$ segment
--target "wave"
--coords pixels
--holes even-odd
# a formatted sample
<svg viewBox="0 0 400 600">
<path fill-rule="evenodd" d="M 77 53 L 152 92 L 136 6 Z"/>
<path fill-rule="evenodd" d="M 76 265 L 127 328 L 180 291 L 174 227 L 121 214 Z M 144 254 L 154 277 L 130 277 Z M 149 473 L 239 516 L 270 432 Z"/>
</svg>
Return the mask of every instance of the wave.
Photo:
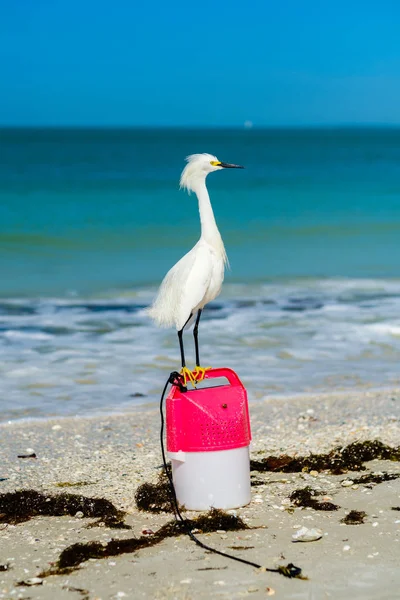
<svg viewBox="0 0 400 600">
<path fill-rule="evenodd" d="M 237 370 L 249 390 L 250 399 L 254 401 L 267 395 L 349 388 L 353 386 L 372 386 L 395 385 L 399 382 L 398 363 L 400 356 L 400 280 L 295 279 L 246 284 L 227 284 L 221 297 L 205 309 L 200 328 L 201 348 L 204 361 L 215 366 L 229 366 Z M 151 300 L 156 288 L 146 287 L 133 290 L 87 297 L 21 298 L 3 299 L 0 303 L 0 391 L 3 399 L 1 419 L 80 414 L 103 411 L 132 409 L 137 403 L 155 401 L 167 373 L 179 367 L 176 332 L 156 329 L 143 310 Z M 192 334 L 188 331 L 185 338 L 188 356 L 193 360 Z"/>
</svg>

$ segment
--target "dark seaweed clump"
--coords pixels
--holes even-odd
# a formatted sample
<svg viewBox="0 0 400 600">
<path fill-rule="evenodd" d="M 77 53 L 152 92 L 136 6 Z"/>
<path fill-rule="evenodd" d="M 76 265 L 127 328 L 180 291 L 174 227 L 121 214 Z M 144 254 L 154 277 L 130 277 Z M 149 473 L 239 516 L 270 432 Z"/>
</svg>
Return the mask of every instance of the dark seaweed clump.
<svg viewBox="0 0 400 600">
<path fill-rule="evenodd" d="M 143 548 L 153 546 L 170 537 L 178 536 L 195 528 L 204 533 L 211 532 L 221 529 L 232 531 L 247 529 L 248 527 L 240 518 L 226 513 L 220 510 L 212 509 L 211 511 L 194 519 L 181 522 L 172 521 L 167 523 L 152 535 L 138 537 L 119 540 L 113 539 L 104 545 L 100 542 L 76 543 L 66 548 L 61 554 L 55 566 L 39 575 L 41 577 L 57 574 L 66 574 L 76 569 L 82 563 L 92 558 L 99 559 L 137 551 Z"/>
<path fill-rule="evenodd" d="M 136 507 L 140 510 L 156 513 L 165 512 L 172 512 L 171 503 L 171 491 L 169 481 L 165 474 L 164 469 L 160 474 L 157 483 L 154 484 L 150 483 L 143 483 L 137 490 L 135 496 Z"/>
<path fill-rule="evenodd" d="M 251 469 L 261 472 L 268 471 L 290 473 L 315 470 L 319 472 L 322 471 L 329 471 L 333 474 L 340 474 L 350 470 L 356 471 L 365 469 L 362 463 L 374 460 L 383 460 L 400 461 L 400 447 L 393 448 L 377 440 L 373 441 L 355 442 L 345 447 L 337 447 L 326 454 L 312 454 L 306 457 L 291 457 L 287 455 L 283 455 L 278 457 L 272 456 L 259 461 L 251 461 Z"/>
<path fill-rule="evenodd" d="M 391 509 L 395 511 L 400 511 L 400 506 L 398 507 L 392 507 Z"/>
<path fill-rule="evenodd" d="M 265 485 L 265 481 L 261 479 L 255 478 L 257 477 L 252 476 L 251 479 L 251 487 L 258 487 L 262 485 Z"/>
<path fill-rule="evenodd" d="M 123 522 L 124 513 L 120 511 L 108 500 L 101 498 L 89 498 L 81 495 L 69 494 L 63 494 L 53 495 L 43 494 L 33 490 L 18 491 L 0 494 L 0 523 L 5 523 L 16 524 L 26 521 L 35 516 L 62 516 L 66 515 L 73 516 L 79 511 L 82 512 L 84 517 L 99 518 L 107 527 L 122 528 L 131 528 Z"/>
<path fill-rule="evenodd" d="M 400 477 L 400 473 L 391 473 L 383 472 L 381 473 L 371 473 L 365 474 L 359 477 L 351 480 L 356 484 L 364 484 L 364 485 L 372 483 L 377 484 L 388 481 L 394 480 Z"/>
<path fill-rule="evenodd" d="M 329 511 L 333 511 L 338 510 L 339 506 L 331 502 L 323 501 L 319 501 L 316 497 L 324 493 L 322 492 L 318 492 L 307 485 L 307 487 L 300 489 L 295 490 L 290 497 L 291 502 L 300 507 L 310 507 L 316 510 Z"/>
<path fill-rule="evenodd" d="M 367 515 L 364 511 L 351 510 L 342 520 L 341 518 L 341 522 L 346 524 L 349 525 L 355 525 L 362 524 L 365 522 L 364 520 Z"/>
</svg>

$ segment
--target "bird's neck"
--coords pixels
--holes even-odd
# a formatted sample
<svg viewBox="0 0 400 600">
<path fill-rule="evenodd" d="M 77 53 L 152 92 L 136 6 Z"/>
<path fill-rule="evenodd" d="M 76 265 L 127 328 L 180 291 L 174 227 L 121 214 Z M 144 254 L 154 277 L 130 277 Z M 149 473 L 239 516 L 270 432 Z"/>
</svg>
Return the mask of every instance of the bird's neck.
<svg viewBox="0 0 400 600">
<path fill-rule="evenodd" d="M 198 182 L 194 190 L 198 198 L 201 226 L 201 237 L 210 244 L 212 244 L 216 241 L 218 242 L 221 238 L 215 219 L 208 192 L 205 181 Z"/>
</svg>

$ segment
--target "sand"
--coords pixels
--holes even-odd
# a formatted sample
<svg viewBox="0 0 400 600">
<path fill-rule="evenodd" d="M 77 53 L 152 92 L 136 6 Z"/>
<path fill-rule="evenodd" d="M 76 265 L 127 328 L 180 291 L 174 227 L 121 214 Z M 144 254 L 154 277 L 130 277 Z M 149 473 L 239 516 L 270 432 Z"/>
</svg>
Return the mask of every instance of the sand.
<svg viewBox="0 0 400 600">
<path fill-rule="evenodd" d="M 291 562 L 300 567 L 309 580 L 287 579 L 277 574 L 264 572 L 203 551 L 184 535 L 167 539 L 152 547 L 123 555 L 86 561 L 70 574 L 49 576 L 32 586 L 15 584 L 34 578 L 56 561 L 64 548 L 76 542 L 99 541 L 105 544 L 111 539 L 124 539 L 140 536 L 145 529 L 154 531 L 171 519 L 171 514 L 153 514 L 136 510 L 134 494 L 140 484 L 157 480 L 161 465 L 158 408 L 149 404 L 124 415 L 4 423 L 0 427 L 0 493 L 32 489 L 51 495 L 66 492 L 107 499 L 126 512 L 125 521 L 132 529 L 112 529 L 102 526 L 86 527 L 96 520 L 79 516 L 37 517 L 16 525 L 0 524 L 0 565 L 8 565 L 7 571 L 0 571 L 0 598 L 60 599 L 163 598 L 168 599 L 249 598 L 326 599 L 393 599 L 399 597 L 400 575 L 400 512 L 392 509 L 400 506 L 400 478 L 380 483 L 343 486 L 341 482 L 361 476 L 361 472 L 336 475 L 325 473 L 251 473 L 259 485 L 253 486 L 252 504 L 236 511 L 252 529 L 233 532 L 222 531 L 198 535 L 207 544 L 269 567 Z M 250 405 L 253 439 L 251 454 L 256 461 L 271 455 L 288 454 L 292 456 L 324 452 L 360 440 L 379 440 L 392 446 L 400 445 L 400 389 L 375 391 L 355 390 L 322 395 L 270 398 Z M 341 508 L 336 511 L 323 511 L 295 506 L 288 500 L 292 491 L 308 485 Z M 323 530 L 321 539 L 305 543 L 293 543 L 292 536 L 302 526 Z M 400 462 L 376 461 L 366 462 L 367 472 L 400 473 Z M 340 520 L 353 509 L 366 512 L 365 523 L 357 525 L 344 525 Z M 38 458 L 16 458 L 34 452 Z M 80 485 L 60 487 L 64 483 Z"/>
</svg>

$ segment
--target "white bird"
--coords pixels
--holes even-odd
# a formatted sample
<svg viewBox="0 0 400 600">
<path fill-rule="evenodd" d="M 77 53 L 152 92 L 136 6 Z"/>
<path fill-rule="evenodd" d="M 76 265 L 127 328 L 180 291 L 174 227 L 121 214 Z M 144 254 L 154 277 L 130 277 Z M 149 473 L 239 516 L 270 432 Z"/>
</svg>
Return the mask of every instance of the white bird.
<svg viewBox="0 0 400 600">
<path fill-rule="evenodd" d="M 176 326 L 180 348 L 182 368 L 181 373 L 184 377 L 185 385 L 188 379 L 193 383 L 204 378 L 205 369 L 200 366 L 198 339 L 198 328 L 202 310 L 205 305 L 217 297 L 221 289 L 227 257 L 222 239 L 217 226 L 206 185 L 206 178 L 209 173 L 227 168 L 244 168 L 244 167 L 219 161 L 215 156 L 206 153 L 189 155 L 180 179 L 180 188 L 195 192 L 198 199 L 201 227 L 201 236 L 196 245 L 172 267 L 163 280 L 157 295 L 152 305 L 148 310 L 149 316 L 160 326 Z M 192 372 L 186 367 L 183 343 L 183 329 L 192 324 L 195 318 L 194 336 L 196 359 L 196 369 Z"/>
</svg>

